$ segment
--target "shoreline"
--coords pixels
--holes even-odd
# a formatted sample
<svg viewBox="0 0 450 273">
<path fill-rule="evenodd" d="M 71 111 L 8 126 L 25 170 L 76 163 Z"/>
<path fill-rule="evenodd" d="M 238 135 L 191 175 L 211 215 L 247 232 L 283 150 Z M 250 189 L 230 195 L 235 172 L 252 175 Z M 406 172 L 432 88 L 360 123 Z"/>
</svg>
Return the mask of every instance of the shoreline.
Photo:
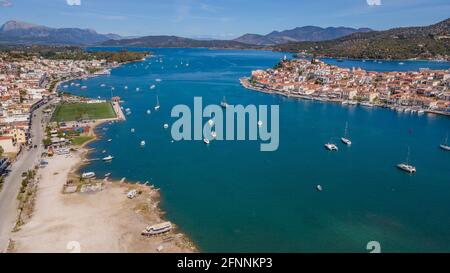
<svg viewBox="0 0 450 273">
<path fill-rule="evenodd" d="M 255 91 L 267 94 L 277 95 L 289 98 L 314 101 L 331 103 L 335 103 L 343 105 L 360 106 L 368 107 L 387 108 L 399 112 L 403 112 L 403 111 L 409 107 L 403 106 L 397 106 L 384 104 L 370 103 L 363 103 L 356 101 L 352 103 L 341 99 L 332 99 L 312 96 L 308 95 L 292 94 L 286 94 L 286 92 L 280 90 L 260 88 L 253 85 L 249 82 L 250 77 L 243 77 L 239 79 L 241 86 L 249 90 Z M 443 112 L 434 110 L 424 109 L 418 109 L 424 111 L 424 113 L 445 116 L 449 116 L 450 118 L 450 113 Z M 402 109 L 402 111 L 397 110 L 398 109 Z"/>
</svg>

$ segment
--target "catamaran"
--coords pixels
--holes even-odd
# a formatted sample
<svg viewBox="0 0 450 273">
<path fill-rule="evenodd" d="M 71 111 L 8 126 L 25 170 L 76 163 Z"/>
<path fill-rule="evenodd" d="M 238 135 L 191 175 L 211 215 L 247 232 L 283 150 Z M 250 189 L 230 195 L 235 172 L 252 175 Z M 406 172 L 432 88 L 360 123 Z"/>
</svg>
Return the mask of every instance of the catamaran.
<svg viewBox="0 0 450 273">
<path fill-rule="evenodd" d="M 447 151 L 450 151 L 450 146 L 448 144 L 448 134 L 445 141 L 445 143 L 440 145 L 440 148 Z"/>
<path fill-rule="evenodd" d="M 220 104 L 222 108 L 227 108 L 228 106 L 228 102 L 227 104 L 226 100 L 224 95 L 223 99 Z"/>
<path fill-rule="evenodd" d="M 346 124 L 344 135 L 345 136 L 341 138 L 341 141 L 345 144 L 349 146 L 352 144 L 351 140 L 347 138 L 348 125 L 348 121 Z"/>
<path fill-rule="evenodd" d="M 157 102 L 155 107 L 153 108 L 156 110 L 158 110 L 160 107 L 158 96 L 156 96 L 156 100 Z"/>
<path fill-rule="evenodd" d="M 334 144 L 330 143 L 327 143 L 323 146 L 325 146 L 325 148 L 331 151 L 338 151 L 338 147 Z"/>
<path fill-rule="evenodd" d="M 398 168 L 406 172 L 411 173 L 415 173 L 416 171 L 416 170 L 415 166 L 410 165 L 409 162 L 410 153 L 410 149 L 408 146 L 408 153 L 406 161 L 406 163 L 401 163 L 397 165 L 397 169 Z"/>
</svg>

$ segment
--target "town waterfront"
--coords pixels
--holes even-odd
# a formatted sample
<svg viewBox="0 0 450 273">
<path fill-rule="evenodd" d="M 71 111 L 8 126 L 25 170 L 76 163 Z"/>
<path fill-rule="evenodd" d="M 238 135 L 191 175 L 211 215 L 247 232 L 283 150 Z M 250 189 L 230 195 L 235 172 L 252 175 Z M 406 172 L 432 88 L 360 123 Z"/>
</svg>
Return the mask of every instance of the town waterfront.
<svg viewBox="0 0 450 273">
<path fill-rule="evenodd" d="M 110 98 L 114 86 L 113 96 L 121 96 L 123 108 L 131 108 L 126 121 L 103 125 L 96 129 L 100 139 L 89 145 L 96 149 L 90 156 L 94 158 L 102 157 L 103 149 L 116 158 L 110 163 L 95 161 L 84 167 L 84 171 L 95 171 L 99 176 L 111 172 L 113 178 L 144 182 L 149 181 L 161 189 L 163 210 L 167 212 L 167 218 L 177 224 L 197 245 L 201 251 L 212 252 L 367 252 L 366 246 L 369 241 L 379 241 L 383 252 L 450 252 L 450 246 L 450 167 L 450 153 L 439 149 L 450 129 L 450 117 L 399 113 L 387 109 L 362 107 L 293 99 L 250 91 L 240 86 L 239 78 L 249 76 L 252 70 L 273 67 L 285 54 L 275 52 L 195 49 L 151 49 L 155 56 L 144 61 L 129 64 L 113 69 L 111 75 L 79 80 L 87 89 L 70 86 L 64 91 L 96 98 Z M 177 104 L 193 105 L 193 96 L 201 96 L 204 104 L 219 104 L 224 95 L 229 104 L 280 105 L 280 148 L 275 152 L 260 152 L 258 141 L 215 141 L 207 146 L 201 141 L 172 142 L 170 131 L 163 128 L 164 123 L 171 124 L 170 111 Z M 450 67 L 449 63 L 417 61 L 404 61 L 397 70 L 416 70 L 423 67 L 444 69 Z M 417 167 L 417 173 L 411 176 L 396 169 L 395 165 L 405 160 L 410 146 L 410 162 Z M 347 122 L 353 146 L 345 147 L 339 143 Z M 371 63 L 368 70 L 392 71 L 393 63 Z M 336 153 L 330 153 L 323 148 L 323 144 L 330 141 L 337 143 L 340 150 Z M 157 95 L 161 106 L 160 111 L 154 111 Z M 317 183 L 323 186 L 323 192 L 316 191 Z M 140 146 L 141 139 L 146 141 L 145 147 Z M 349 65 L 347 60 L 336 64 Z"/>
</svg>

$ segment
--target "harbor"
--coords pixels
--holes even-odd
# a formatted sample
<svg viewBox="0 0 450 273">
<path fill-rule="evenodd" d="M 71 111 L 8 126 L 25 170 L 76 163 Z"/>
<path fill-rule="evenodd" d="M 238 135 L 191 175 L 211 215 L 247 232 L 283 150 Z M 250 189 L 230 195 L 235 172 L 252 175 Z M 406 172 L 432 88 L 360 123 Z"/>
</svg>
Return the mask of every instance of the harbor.
<svg viewBox="0 0 450 273">
<path fill-rule="evenodd" d="M 374 239 L 389 243 L 384 249 L 389 252 L 421 250 L 426 251 L 448 251 L 450 233 L 438 227 L 447 223 L 448 192 L 450 186 L 447 182 L 449 153 L 440 147 L 445 141 L 450 122 L 446 116 L 400 112 L 378 107 L 344 105 L 249 91 L 240 85 L 238 80 L 255 70 L 273 66 L 284 56 L 280 53 L 257 51 L 230 51 L 195 49 L 157 49 L 154 55 L 164 59 L 164 71 L 156 57 L 115 69 L 108 78 L 92 78 L 86 84 L 93 98 L 111 96 L 108 89 L 98 88 L 103 82 L 116 87 L 115 95 L 120 96 L 124 109 L 129 108 L 132 114 L 127 116 L 126 122 L 104 123 L 97 128 L 98 140 L 89 144 L 87 148 L 95 148 L 87 158 L 99 159 L 111 155 L 115 157 L 109 164 L 101 160 L 93 161 L 82 167 L 81 172 L 94 171 L 99 178 L 111 172 L 111 179 L 119 180 L 125 176 L 130 181 L 150 181 L 162 191 L 161 206 L 170 222 L 175 223 L 188 235 L 202 251 L 312 251 L 365 252 L 366 243 Z M 171 124 L 170 111 L 175 105 L 184 104 L 191 106 L 193 95 L 202 97 L 205 102 L 219 105 L 223 100 L 229 105 L 280 105 L 280 148 L 273 153 L 260 153 L 257 144 L 251 141 L 234 142 L 214 141 L 207 145 L 202 141 L 173 142 L 170 133 L 162 124 Z M 407 163 L 408 145 L 410 149 L 409 164 L 417 168 L 417 172 L 412 175 L 397 168 L 398 164 Z M 338 151 L 329 151 L 324 148 L 325 143 L 336 144 Z M 190 67 L 173 67 L 182 60 L 189 60 Z M 162 80 L 153 91 L 147 87 L 157 79 Z M 408 205 L 420 202 L 424 205 L 418 210 Z M 154 111 L 157 95 L 160 107 L 158 111 Z M 433 225 L 433 219 L 442 219 L 439 226 Z M 341 143 L 343 137 L 351 141 L 351 145 Z M 274 240 L 266 240 L 268 228 Z M 136 73 L 144 73 L 137 77 L 130 77 Z M 140 233 L 147 226 L 139 226 Z M 401 67 L 408 68 L 409 61 Z M 139 144 L 145 140 L 144 148 Z"/>
</svg>

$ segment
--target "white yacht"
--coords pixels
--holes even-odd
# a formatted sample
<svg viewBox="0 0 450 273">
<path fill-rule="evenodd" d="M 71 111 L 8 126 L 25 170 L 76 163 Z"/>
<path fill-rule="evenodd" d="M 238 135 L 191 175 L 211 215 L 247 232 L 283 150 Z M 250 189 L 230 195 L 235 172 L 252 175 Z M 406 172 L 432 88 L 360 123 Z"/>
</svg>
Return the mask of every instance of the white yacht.
<svg viewBox="0 0 450 273">
<path fill-rule="evenodd" d="M 398 164 L 397 167 L 398 168 L 402 170 L 410 173 L 414 173 L 416 172 L 416 168 L 414 166 L 404 163 L 400 163 L 402 164 Z"/>
<path fill-rule="evenodd" d="M 347 122 L 346 125 L 344 134 L 344 137 L 341 138 L 342 143 L 343 143 L 349 146 L 352 144 L 351 140 L 347 138 L 348 124 Z"/>
<path fill-rule="evenodd" d="M 95 177 L 95 173 L 93 172 L 86 172 L 82 174 L 82 178 L 85 179 L 87 179 Z"/>
<path fill-rule="evenodd" d="M 105 161 L 111 161 L 114 157 L 110 155 L 108 155 L 108 156 L 103 158 L 102 160 Z"/>
<path fill-rule="evenodd" d="M 220 104 L 222 108 L 227 108 L 228 106 L 228 102 L 227 104 L 226 100 L 224 95 L 223 99 Z"/>
<path fill-rule="evenodd" d="M 164 222 L 162 223 L 146 227 L 142 233 L 143 236 L 151 236 L 160 234 L 168 232 L 172 229 L 172 224 L 169 222 Z"/>
<path fill-rule="evenodd" d="M 156 98 L 157 102 L 155 107 L 153 108 L 156 110 L 158 110 L 160 107 L 158 96 L 156 96 Z"/>
<path fill-rule="evenodd" d="M 154 80 L 157 82 L 161 82 L 163 80 L 159 79 Z"/>
<path fill-rule="evenodd" d="M 328 143 L 324 145 L 326 149 L 330 150 L 331 151 L 338 151 L 338 147 L 334 144 L 330 143 Z"/>
<path fill-rule="evenodd" d="M 413 173 L 417 172 L 416 171 L 416 168 L 414 166 L 410 165 L 409 161 L 410 153 L 410 149 L 408 146 L 408 152 L 406 160 L 406 163 L 401 163 L 397 165 L 397 169 L 398 168 L 406 172 Z"/>
<path fill-rule="evenodd" d="M 155 89 L 156 87 L 156 85 L 152 85 L 151 84 L 150 89 Z"/>
<path fill-rule="evenodd" d="M 168 129 L 169 127 L 169 125 L 168 124 L 164 124 L 163 127 L 164 129 Z"/>
</svg>

